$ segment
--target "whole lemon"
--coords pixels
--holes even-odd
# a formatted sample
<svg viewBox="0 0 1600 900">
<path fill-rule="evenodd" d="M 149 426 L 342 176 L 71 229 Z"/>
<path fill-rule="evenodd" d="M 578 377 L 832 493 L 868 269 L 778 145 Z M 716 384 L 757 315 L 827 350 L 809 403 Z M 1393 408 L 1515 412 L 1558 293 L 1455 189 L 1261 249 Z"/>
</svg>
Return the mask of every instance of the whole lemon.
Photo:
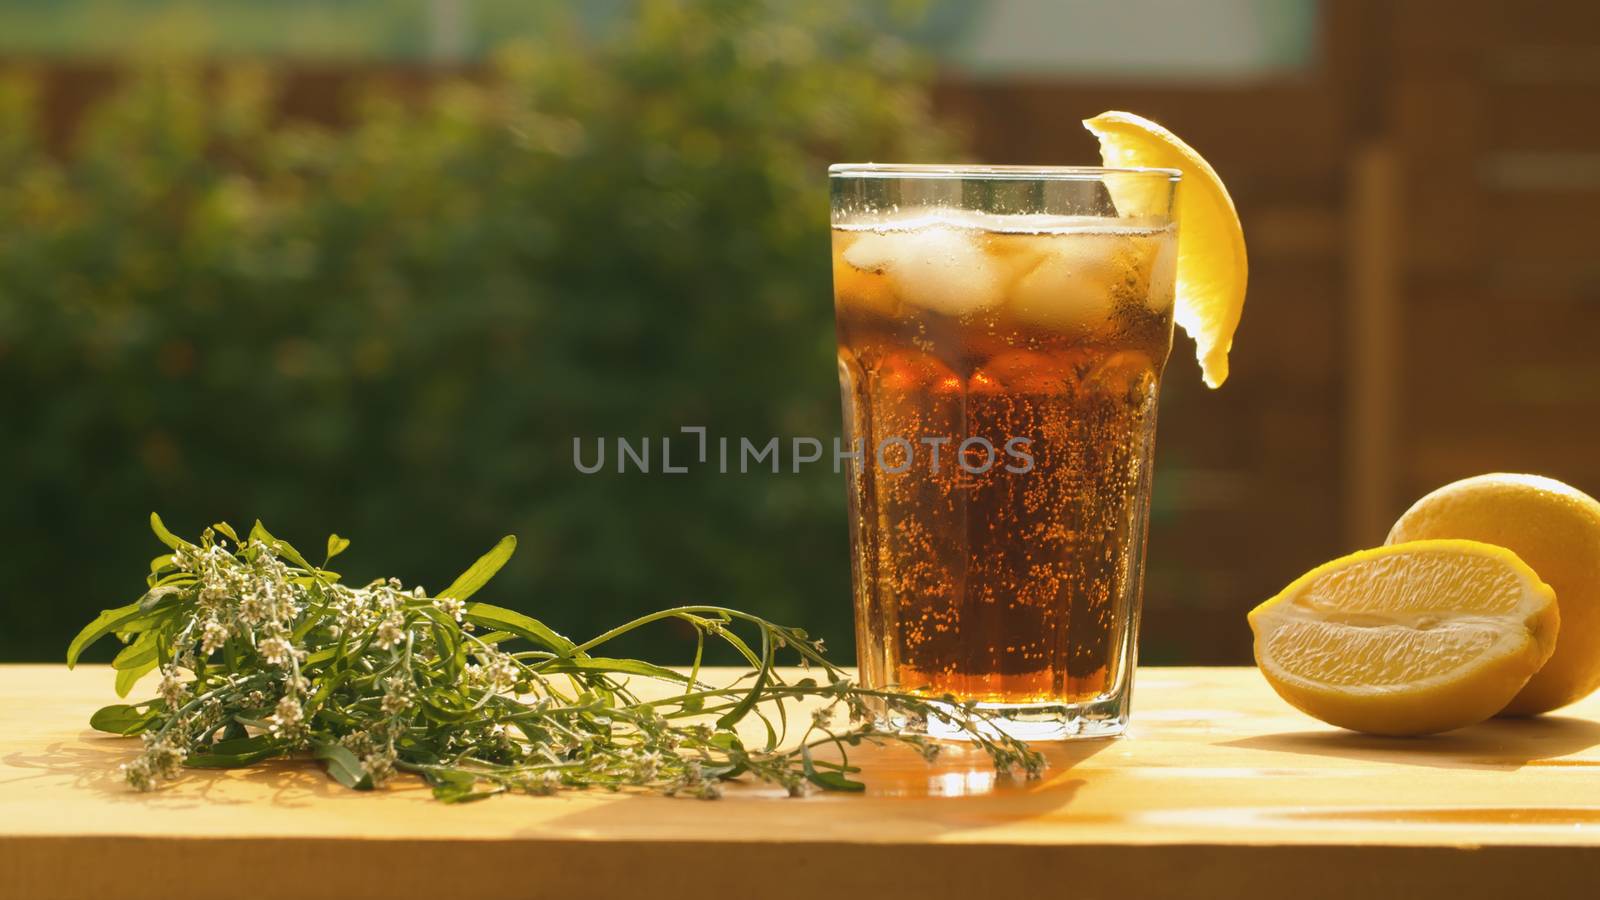
<svg viewBox="0 0 1600 900">
<path fill-rule="evenodd" d="M 1560 623 L 1554 654 L 1502 711 L 1500 715 L 1532 715 L 1556 709 L 1588 695 L 1600 685 L 1600 501 L 1556 479 L 1533 475 L 1493 473 L 1455 481 L 1421 498 L 1393 525 L 1386 544 L 1441 538 L 1467 539 L 1503 546 L 1517 555 L 1555 591 Z"/>
</svg>

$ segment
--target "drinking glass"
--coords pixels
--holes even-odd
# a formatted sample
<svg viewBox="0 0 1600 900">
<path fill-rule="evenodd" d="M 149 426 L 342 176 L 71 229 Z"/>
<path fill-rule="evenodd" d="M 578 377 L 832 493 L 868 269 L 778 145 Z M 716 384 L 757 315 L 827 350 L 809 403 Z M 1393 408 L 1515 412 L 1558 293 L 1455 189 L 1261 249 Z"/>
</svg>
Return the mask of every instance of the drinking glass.
<svg viewBox="0 0 1600 900">
<path fill-rule="evenodd" d="M 1160 376 L 1172 346 L 1177 227 L 1172 210 L 1180 173 L 1172 170 L 872 165 L 831 167 L 832 245 L 839 370 L 842 394 L 858 661 L 862 684 L 980 703 L 1003 731 L 1032 740 L 1117 735 L 1126 728 L 1135 662 Z M 951 727 L 936 717 L 932 721 L 884 724 L 941 736 Z"/>
</svg>

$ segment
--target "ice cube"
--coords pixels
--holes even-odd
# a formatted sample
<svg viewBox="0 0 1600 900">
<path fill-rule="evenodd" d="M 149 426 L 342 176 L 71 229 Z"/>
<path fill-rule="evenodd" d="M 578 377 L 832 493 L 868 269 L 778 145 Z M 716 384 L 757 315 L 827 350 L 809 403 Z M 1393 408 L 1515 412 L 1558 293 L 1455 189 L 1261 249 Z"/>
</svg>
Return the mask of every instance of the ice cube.
<svg viewBox="0 0 1600 900">
<path fill-rule="evenodd" d="M 836 235 L 835 241 L 846 241 L 843 252 L 835 255 L 833 269 L 835 295 L 841 311 L 857 310 L 892 318 L 898 311 L 898 300 L 887 276 L 869 267 L 858 266 L 848 261 L 852 251 L 862 237 L 874 237 L 869 233 L 853 235 Z"/>
<path fill-rule="evenodd" d="M 1038 253 L 1035 264 L 1021 276 L 1012 292 L 1008 312 L 1018 321 L 1026 325 L 1064 332 L 1090 332 L 1110 330 L 1115 309 L 1117 292 L 1116 278 L 1117 236 L 1101 234 L 1067 233 L 1037 237 L 1032 241 Z"/>
<path fill-rule="evenodd" d="M 878 274 L 884 272 L 894 257 L 895 238 L 904 234 L 897 232 L 869 232 L 857 232 L 850 244 L 844 249 L 842 256 L 845 262 L 856 269 L 866 273 Z"/>
<path fill-rule="evenodd" d="M 1004 270 L 990 258 L 981 245 L 981 232 L 938 224 L 905 231 L 871 232 L 864 234 L 843 253 L 845 261 L 855 268 L 888 274 L 901 302 L 946 315 L 957 316 L 968 315 L 996 306 L 1002 298 Z"/>
</svg>

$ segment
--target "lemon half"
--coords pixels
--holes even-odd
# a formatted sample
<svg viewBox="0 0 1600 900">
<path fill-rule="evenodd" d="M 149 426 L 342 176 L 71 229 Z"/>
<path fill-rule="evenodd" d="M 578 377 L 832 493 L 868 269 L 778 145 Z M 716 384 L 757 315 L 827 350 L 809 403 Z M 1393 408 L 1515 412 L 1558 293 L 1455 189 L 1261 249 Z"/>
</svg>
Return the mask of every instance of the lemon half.
<svg viewBox="0 0 1600 900">
<path fill-rule="evenodd" d="M 1467 540 L 1430 540 L 1403 543 L 1361 551 L 1325 564 L 1304 575 L 1249 614 L 1258 666 L 1272 687 L 1293 706 L 1330 724 L 1358 731 L 1395 735 L 1425 734 L 1466 726 L 1493 716 L 1515 696 L 1555 651 L 1560 623 L 1554 592 L 1518 556 L 1502 547 Z"/>
<path fill-rule="evenodd" d="M 1502 712 L 1509 715 L 1530 715 L 1552 710 L 1586 696 L 1600 686 L 1600 502 L 1579 490 L 1554 479 L 1532 475 L 1494 473 L 1469 478 L 1446 485 L 1418 500 L 1394 525 L 1388 537 L 1389 543 L 1436 538 L 1458 538 L 1487 542 L 1508 548 L 1526 562 L 1555 591 L 1561 619 L 1561 630 L 1554 655 Z"/>
</svg>

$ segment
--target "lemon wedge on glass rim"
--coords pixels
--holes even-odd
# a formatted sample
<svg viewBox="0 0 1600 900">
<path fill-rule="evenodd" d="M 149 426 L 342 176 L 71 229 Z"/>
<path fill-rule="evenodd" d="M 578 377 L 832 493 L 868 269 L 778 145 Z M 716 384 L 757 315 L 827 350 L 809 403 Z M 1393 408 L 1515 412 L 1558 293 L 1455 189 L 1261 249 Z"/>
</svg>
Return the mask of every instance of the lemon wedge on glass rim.
<svg viewBox="0 0 1600 900">
<path fill-rule="evenodd" d="M 1163 168 L 1180 170 L 1183 177 L 1178 186 L 1176 210 L 1179 230 L 1174 319 L 1197 344 L 1197 356 L 1206 385 L 1217 389 L 1228 377 L 1228 354 L 1242 313 L 1247 281 L 1247 257 L 1241 224 L 1228 191 L 1207 161 L 1171 131 L 1147 119 L 1127 112 L 1109 111 L 1082 122 L 1099 140 L 1103 165 L 1113 168 Z M 1139 201 L 1128 186 L 1108 178 L 1107 185 L 1120 211 L 1126 216 Z"/>
</svg>

